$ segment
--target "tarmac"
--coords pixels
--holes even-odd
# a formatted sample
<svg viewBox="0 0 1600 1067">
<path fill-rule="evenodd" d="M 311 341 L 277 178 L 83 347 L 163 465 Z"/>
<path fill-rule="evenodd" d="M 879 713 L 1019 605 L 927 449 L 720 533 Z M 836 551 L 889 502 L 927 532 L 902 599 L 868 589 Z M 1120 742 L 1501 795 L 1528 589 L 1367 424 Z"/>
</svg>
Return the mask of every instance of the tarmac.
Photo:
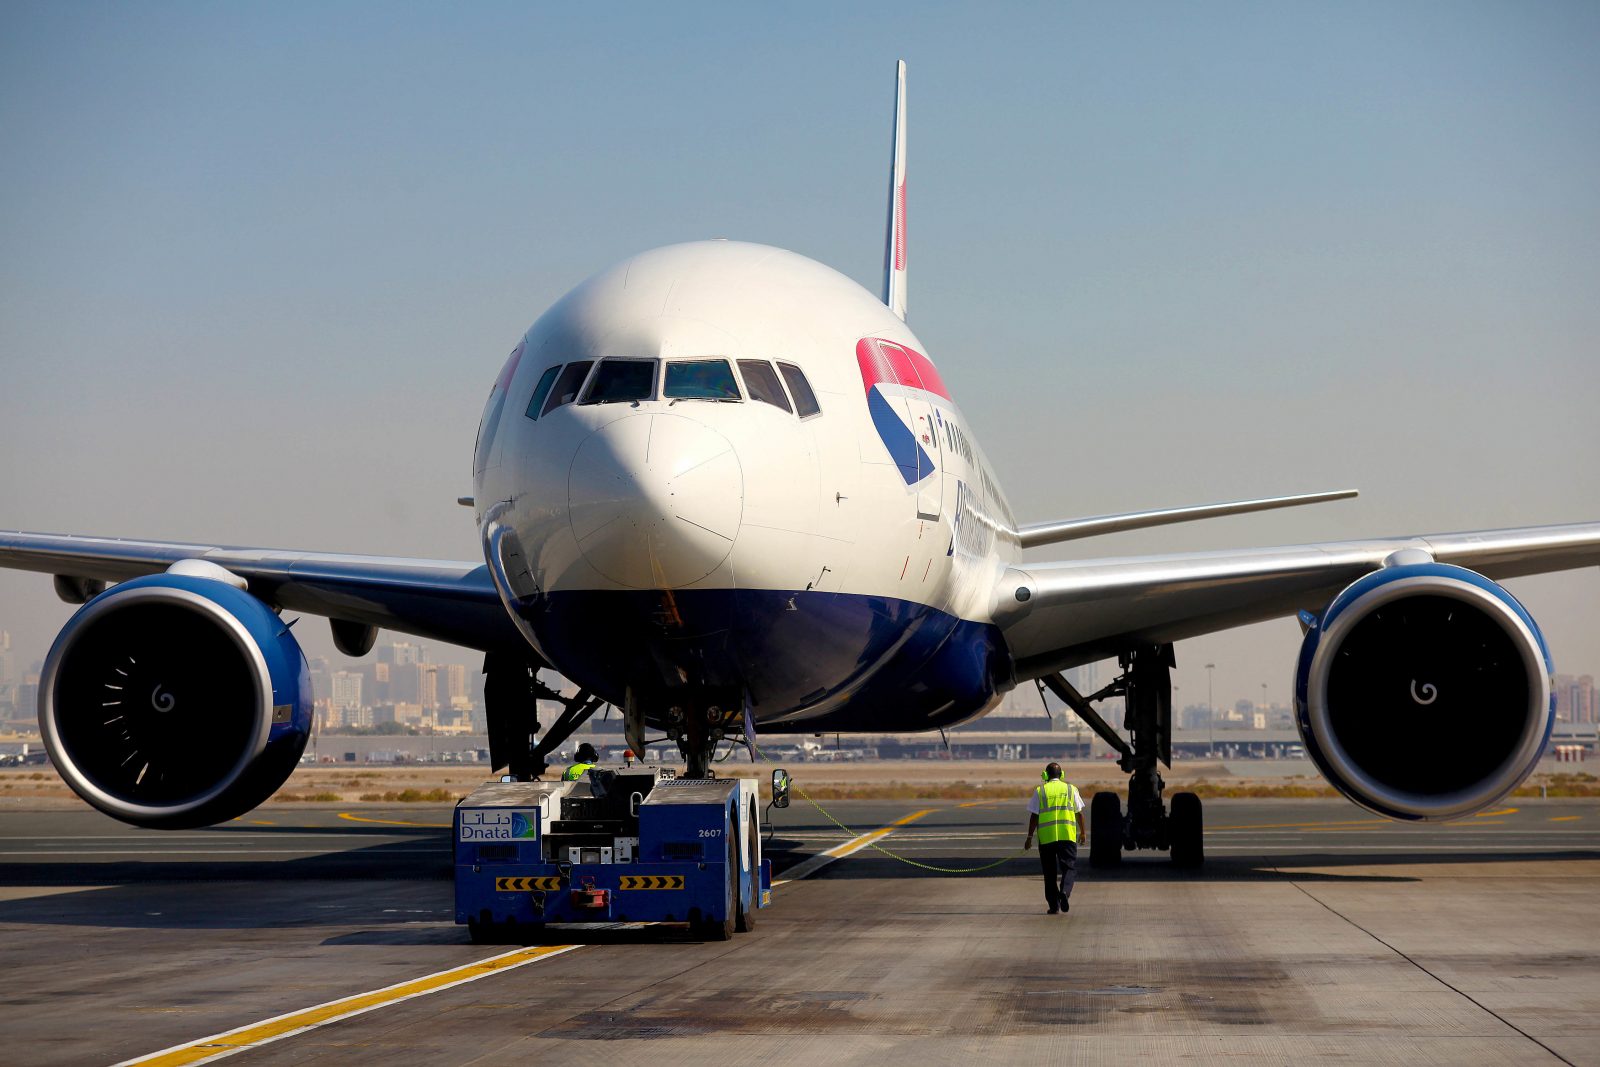
<svg viewBox="0 0 1600 1067">
<path fill-rule="evenodd" d="M 1133 855 L 1116 871 L 1081 870 L 1069 915 L 1046 916 L 1036 860 L 1019 854 L 1027 815 L 1018 802 L 835 801 L 822 812 L 800 800 L 775 816 L 768 852 L 782 881 L 754 931 L 717 944 L 668 925 L 552 930 L 534 947 L 472 945 L 453 919 L 446 806 L 271 808 L 217 828 L 169 833 L 131 829 L 88 810 L 0 810 L 0 944 L 4 944 L 0 1061 L 37 1064 L 194 1063 L 225 1054 L 234 1067 L 262 1064 L 791 1063 L 1096 1063 L 1112 1060 L 1408 1063 L 1600 1063 L 1600 800 L 1517 800 L 1459 824 L 1391 824 L 1339 800 L 1207 800 L 1206 867 L 1180 872 L 1155 854 Z M 999 866 L 958 876 L 905 862 L 945 868 Z M 866 845 L 861 836 L 899 822 Z"/>
</svg>

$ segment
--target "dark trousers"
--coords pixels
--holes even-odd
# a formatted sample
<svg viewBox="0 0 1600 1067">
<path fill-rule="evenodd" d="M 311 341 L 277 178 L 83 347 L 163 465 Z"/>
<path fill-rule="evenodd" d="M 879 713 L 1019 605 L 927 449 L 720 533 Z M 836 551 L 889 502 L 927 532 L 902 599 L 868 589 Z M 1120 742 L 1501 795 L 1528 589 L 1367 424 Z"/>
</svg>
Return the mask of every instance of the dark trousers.
<svg viewBox="0 0 1600 1067">
<path fill-rule="evenodd" d="M 1044 881 L 1047 906 L 1053 909 L 1064 908 L 1071 894 L 1075 882 L 1076 842 L 1059 841 L 1051 843 L 1039 843 L 1039 853 Z"/>
</svg>

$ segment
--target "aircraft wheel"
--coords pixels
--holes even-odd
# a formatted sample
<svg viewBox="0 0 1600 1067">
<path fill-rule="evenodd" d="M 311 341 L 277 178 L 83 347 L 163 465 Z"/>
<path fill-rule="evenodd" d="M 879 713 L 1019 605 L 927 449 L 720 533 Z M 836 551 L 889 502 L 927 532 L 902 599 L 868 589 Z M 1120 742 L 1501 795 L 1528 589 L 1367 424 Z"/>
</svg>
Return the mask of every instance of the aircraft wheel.
<svg viewBox="0 0 1600 1067">
<path fill-rule="evenodd" d="M 1117 867 L 1121 863 L 1124 828 L 1121 807 L 1120 796 L 1114 792 L 1102 791 L 1094 794 L 1091 800 L 1090 815 L 1090 866 L 1097 868 Z"/>
<path fill-rule="evenodd" d="M 1203 863 L 1203 813 L 1201 800 L 1195 793 L 1181 792 L 1173 795 L 1168 816 L 1171 859 L 1175 866 L 1186 868 L 1199 868 Z"/>
</svg>

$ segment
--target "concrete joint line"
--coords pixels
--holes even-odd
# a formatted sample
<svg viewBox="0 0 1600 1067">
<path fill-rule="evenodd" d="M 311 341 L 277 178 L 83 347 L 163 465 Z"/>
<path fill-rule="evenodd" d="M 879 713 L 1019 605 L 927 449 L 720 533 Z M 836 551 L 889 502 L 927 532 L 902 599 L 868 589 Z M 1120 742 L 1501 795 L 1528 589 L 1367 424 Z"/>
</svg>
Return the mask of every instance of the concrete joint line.
<svg viewBox="0 0 1600 1067">
<path fill-rule="evenodd" d="M 1335 916 L 1378 943 L 1439 984 L 1450 990 L 1499 1022 L 1541 1048 L 1563 1064 L 1574 1067 L 1573 1063 L 1548 1045 L 1466 992 L 1436 974 L 1414 958 L 1341 912 L 1311 892 L 1298 882 L 1293 882 L 1294 887 Z"/>
</svg>

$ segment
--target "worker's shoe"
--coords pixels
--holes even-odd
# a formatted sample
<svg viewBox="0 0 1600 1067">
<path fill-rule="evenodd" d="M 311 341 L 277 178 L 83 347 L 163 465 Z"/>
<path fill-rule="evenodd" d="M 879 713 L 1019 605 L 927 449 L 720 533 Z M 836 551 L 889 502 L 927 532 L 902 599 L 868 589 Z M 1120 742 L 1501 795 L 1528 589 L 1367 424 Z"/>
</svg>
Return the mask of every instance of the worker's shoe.
<svg viewBox="0 0 1600 1067">
<path fill-rule="evenodd" d="M 1053 906 L 1048 909 L 1047 914 L 1054 915 L 1059 913 L 1059 909 Z"/>
<path fill-rule="evenodd" d="M 1061 911 L 1064 913 L 1070 911 L 1070 900 L 1063 900 L 1061 907 Z"/>
</svg>

